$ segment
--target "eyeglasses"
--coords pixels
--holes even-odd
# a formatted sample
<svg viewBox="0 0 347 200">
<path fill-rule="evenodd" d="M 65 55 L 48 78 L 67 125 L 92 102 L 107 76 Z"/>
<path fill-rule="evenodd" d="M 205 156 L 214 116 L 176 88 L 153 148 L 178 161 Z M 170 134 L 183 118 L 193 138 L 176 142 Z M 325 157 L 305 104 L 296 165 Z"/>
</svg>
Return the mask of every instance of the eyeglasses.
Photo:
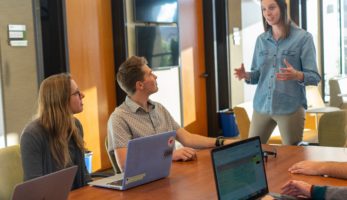
<svg viewBox="0 0 347 200">
<path fill-rule="evenodd" d="M 274 147 L 274 149 L 271 150 L 273 151 L 269 151 L 265 150 L 263 152 L 263 156 L 265 160 L 266 163 L 268 161 L 268 157 L 271 156 L 273 156 L 275 159 L 277 156 L 277 151 Z"/>
<path fill-rule="evenodd" d="M 81 92 L 78 90 L 77 91 L 71 94 L 71 96 L 77 96 L 78 95 L 81 99 L 82 95 Z"/>
</svg>

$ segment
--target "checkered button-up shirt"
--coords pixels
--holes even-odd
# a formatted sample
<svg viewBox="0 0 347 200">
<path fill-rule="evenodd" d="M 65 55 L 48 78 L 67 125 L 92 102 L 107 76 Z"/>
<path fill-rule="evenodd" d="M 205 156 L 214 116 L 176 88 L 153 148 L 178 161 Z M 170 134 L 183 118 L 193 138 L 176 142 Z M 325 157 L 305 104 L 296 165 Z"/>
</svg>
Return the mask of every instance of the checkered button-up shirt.
<svg viewBox="0 0 347 200">
<path fill-rule="evenodd" d="M 119 107 L 117 107 L 111 115 L 108 121 L 108 151 L 113 150 L 117 148 L 127 147 L 128 141 L 132 139 L 156 134 L 176 130 L 180 128 L 180 127 L 176 121 L 172 117 L 165 107 L 159 103 L 148 100 L 149 108 L 149 112 L 145 111 L 143 108 L 133 101 L 127 96 L 126 99 Z"/>
</svg>

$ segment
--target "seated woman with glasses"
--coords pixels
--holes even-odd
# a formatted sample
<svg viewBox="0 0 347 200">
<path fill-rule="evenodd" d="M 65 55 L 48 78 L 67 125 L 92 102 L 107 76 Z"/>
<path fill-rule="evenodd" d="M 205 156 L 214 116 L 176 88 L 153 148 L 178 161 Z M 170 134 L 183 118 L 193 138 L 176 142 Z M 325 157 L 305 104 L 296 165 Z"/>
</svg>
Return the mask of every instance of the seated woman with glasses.
<svg viewBox="0 0 347 200">
<path fill-rule="evenodd" d="M 72 115 L 82 112 L 83 108 L 82 98 L 84 98 L 84 94 L 80 92 L 76 83 L 69 74 L 64 74 L 53 75 L 44 80 L 40 86 L 38 98 L 38 110 L 37 115 L 34 120 L 25 127 L 22 134 L 20 143 L 24 175 L 24 181 L 48 174 L 74 165 L 78 165 L 78 169 L 72 187 L 74 189 L 84 186 L 90 179 L 84 160 L 84 153 L 85 149 L 84 145 L 82 124 Z"/>
</svg>

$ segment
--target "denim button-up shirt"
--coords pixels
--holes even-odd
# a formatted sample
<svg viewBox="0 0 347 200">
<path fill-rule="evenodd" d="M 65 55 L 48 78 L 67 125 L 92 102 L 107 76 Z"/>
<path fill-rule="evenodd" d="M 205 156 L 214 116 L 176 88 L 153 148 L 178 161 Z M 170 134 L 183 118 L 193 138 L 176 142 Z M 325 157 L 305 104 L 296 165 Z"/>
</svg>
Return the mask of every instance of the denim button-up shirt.
<svg viewBox="0 0 347 200">
<path fill-rule="evenodd" d="M 260 113 L 275 115 L 280 115 L 293 113 L 301 106 L 307 109 L 307 104 L 305 90 L 305 85 L 317 85 L 321 79 L 318 73 L 317 68 L 315 48 L 311 34 L 297 27 L 292 24 L 289 35 L 286 39 L 274 40 L 271 30 L 263 33 L 257 39 L 253 57 L 250 75 L 250 80 L 246 81 L 247 83 L 254 84 L 258 84 L 254 98 L 253 103 L 254 110 Z M 295 80 L 280 81 L 276 79 L 276 73 L 278 73 L 280 68 L 287 67 L 284 63 L 284 58 L 297 70 L 303 72 L 304 76 L 303 82 Z"/>
</svg>

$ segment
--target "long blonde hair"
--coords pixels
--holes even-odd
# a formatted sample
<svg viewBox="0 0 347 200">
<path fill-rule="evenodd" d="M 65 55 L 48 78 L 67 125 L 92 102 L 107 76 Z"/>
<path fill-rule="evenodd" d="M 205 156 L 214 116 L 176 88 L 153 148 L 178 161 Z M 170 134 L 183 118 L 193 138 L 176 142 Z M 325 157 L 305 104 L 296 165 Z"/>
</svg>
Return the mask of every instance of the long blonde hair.
<svg viewBox="0 0 347 200">
<path fill-rule="evenodd" d="M 59 168 L 63 168 L 72 163 L 69 151 L 69 140 L 72 138 L 83 153 L 84 149 L 84 145 L 82 137 L 77 126 L 69 105 L 71 94 L 71 77 L 67 74 L 63 73 L 61 74 L 53 75 L 45 79 L 40 85 L 38 101 L 38 111 L 37 113 L 38 119 L 41 124 L 46 130 L 48 134 L 50 151 Z"/>
</svg>

